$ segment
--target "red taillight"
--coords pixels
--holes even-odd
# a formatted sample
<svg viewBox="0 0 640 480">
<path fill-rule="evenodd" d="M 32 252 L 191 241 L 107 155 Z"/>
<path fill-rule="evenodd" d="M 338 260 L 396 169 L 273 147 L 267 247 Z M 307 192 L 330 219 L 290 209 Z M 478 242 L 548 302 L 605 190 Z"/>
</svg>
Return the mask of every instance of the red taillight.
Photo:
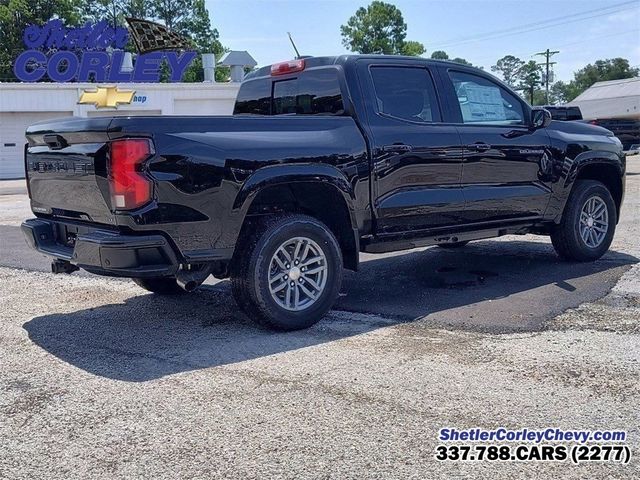
<svg viewBox="0 0 640 480">
<path fill-rule="evenodd" d="M 111 148 L 109 178 L 111 193 L 112 207 L 117 210 L 138 208 L 148 202 L 151 198 L 151 181 L 141 172 L 143 163 L 152 153 L 151 141 L 147 139 L 123 139 L 111 142 Z"/>
<path fill-rule="evenodd" d="M 304 59 L 299 59 L 275 64 L 271 65 L 271 75 L 274 76 L 287 74 L 302 71 L 305 67 L 305 63 Z"/>
<path fill-rule="evenodd" d="M 593 125 L 597 125 L 598 124 L 597 120 L 592 120 L 588 122 Z"/>
</svg>

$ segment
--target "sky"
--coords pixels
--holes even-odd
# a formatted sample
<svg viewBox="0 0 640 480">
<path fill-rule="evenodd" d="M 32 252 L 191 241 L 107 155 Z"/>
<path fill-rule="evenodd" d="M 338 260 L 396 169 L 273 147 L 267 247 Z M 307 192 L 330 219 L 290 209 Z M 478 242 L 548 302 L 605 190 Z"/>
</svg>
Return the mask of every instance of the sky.
<svg viewBox="0 0 640 480">
<path fill-rule="evenodd" d="M 561 51 L 555 57 L 555 80 L 572 80 L 574 71 L 599 59 L 622 57 L 629 59 L 632 66 L 640 66 L 640 0 L 385 0 L 400 8 L 408 27 L 406 40 L 417 40 L 425 45 L 428 57 L 435 50 L 445 50 L 451 58 L 462 57 L 486 70 L 504 55 L 511 54 L 524 60 L 543 59 L 532 54 L 548 49 Z M 213 26 L 218 29 L 223 45 L 233 50 L 247 50 L 261 66 L 293 58 L 294 54 L 286 33 L 290 31 L 301 55 L 335 55 L 349 52 L 341 43 L 340 28 L 359 7 L 368 5 L 370 0 L 206 0 Z"/>
</svg>

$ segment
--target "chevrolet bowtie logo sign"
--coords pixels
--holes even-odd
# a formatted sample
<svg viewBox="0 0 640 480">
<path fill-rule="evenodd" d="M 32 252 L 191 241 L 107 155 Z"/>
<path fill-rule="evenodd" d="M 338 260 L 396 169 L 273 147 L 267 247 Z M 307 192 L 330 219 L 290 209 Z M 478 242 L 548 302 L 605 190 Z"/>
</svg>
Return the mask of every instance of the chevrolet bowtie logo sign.
<svg viewBox="0 0 640 480">
<path fill-rule="evenodd" d="M 116 86 L 112 86 L 108 87 L 99 87 L 93 91 L 86 90 L 82 93 L 78 102 L 80 104 L 94 104 L 97 109 L 106 108 L 115 108 L 120 104 L 130 104 L 133 99 L 135 91 L 129 90 L 120 91 Z"/>
</svg>

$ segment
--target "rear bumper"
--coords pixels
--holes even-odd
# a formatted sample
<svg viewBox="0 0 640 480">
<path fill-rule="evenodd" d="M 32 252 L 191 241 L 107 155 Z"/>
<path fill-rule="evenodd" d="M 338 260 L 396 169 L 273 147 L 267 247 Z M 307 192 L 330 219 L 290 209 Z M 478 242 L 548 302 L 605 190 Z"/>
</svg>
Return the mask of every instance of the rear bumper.
<svg viewBox="0 0 640 480">
<path fill-rule="evenodd" d="M 138 278 L 168 276 L 174 275 L 180 267 L 178 257 L 167 239 L 161 235 L 124 235 L 114 231 L 83 226 L 72 225 L 74 241 L 70 243 L 67 238 L 61 238 L 61 231 L 67 231 L 67 224 L 41 219 L 28 219 L 21 226 L 27 243 L 36 250 L 46 255 L 69 262 L 90 272 L 103 275 Z"/>
</svg>

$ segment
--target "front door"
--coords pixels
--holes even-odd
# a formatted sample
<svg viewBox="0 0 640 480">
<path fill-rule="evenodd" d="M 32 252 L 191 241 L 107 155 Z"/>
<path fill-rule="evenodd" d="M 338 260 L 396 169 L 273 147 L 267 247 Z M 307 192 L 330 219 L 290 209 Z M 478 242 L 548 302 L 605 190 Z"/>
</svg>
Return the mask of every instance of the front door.
<svg viewBox="0 0 640 480">
<path fill-rule="evenodd" d="M 464 199 L 461 188 L 462 151 L 459 136 L 455 126 L 442 124 L 442 115 L 437 98 L 437 90 L 432 73 L 425 63 L 419 60 L 409 60 L 401 64 L 397 60 L 387 63 L 381 60 L 362 60 L 358 62 L 359 80 L 366 99 L 370 144 L 372 155 L 372 193 L 377 233 L 395 233 L 445 227 L 460 224 L 464 206 Z"/>
<path fill-rule="evenodd" d="M 549 151 L 550 141 L 545 129 L 531 129 L 529 108 L 521 99 L 498 83 L 486 77 L 468 72 L 449 69 L 447 75 L 455 92 L 454 106 L 459 108 L 459 131 L 464 151 L 463 156 L 462 187 L 466 203 L 464 216 L 466 223 L 527 219 L 534 219 L 542 216 L 550 199 L 551 191 L 549 182 L 551 164 Z"/>
</svg>

